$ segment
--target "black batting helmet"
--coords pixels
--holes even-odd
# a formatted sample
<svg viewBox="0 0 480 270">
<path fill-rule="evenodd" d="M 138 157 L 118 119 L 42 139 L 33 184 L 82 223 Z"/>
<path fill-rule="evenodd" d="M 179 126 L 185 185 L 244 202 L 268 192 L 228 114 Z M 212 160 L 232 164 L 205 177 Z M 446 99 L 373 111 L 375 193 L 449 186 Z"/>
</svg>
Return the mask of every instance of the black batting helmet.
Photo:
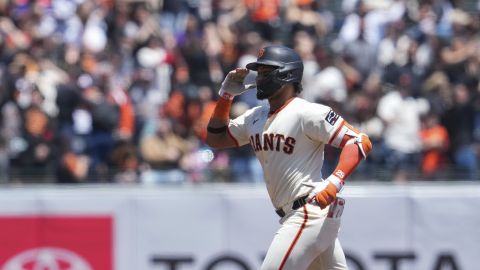
<svg viewBox="0 0 480 270">
<path fill-rule="evenodd" d="M 271 46 L 268 46 L 261 49 L 258 54 L 257 61 L 247 64 L 246 68 L 250 70 L 257 71 L 259 65 L 263 65 L 275 67 L 275 68 L 268 77 L 261 80 L 257 79 L 257 98 L 262 99 L 267 98 L 271 96 L 284 85 L 290 83 L 300 83 L 303 75 L 303 63 L 301 58 L 293 49 L 279 45 L 275 45 Z"/>
<path fill-rule="evenodd" d="M 284 46 L 278 45 L 263 47 L 259 52 L 258 57 L 256 62 L 253 62 L 246 65 L 246 68 L 252 70 L 257 71 L 259 65 L 266 65 L 276 67 L 278 68 L 278 72 L 277 79 L 285 84 L 286 83 L 301 82 L 303 73 L 303 64 L 302 60 L 298 54 L 292 49 Z"/>
</svg>

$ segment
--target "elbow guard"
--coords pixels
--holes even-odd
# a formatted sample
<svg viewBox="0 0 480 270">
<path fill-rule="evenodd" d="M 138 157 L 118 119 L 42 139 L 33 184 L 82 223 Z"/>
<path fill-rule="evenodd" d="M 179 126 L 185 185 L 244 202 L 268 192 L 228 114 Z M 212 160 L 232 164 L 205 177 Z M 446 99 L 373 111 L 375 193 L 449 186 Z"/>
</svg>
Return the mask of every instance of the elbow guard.
<svg viewBox="0 0 480 270">
<path fill-rule="evenodd" d="M 364 133 L 359 132 L 359 131 L 346 122 L 343 122 L 334 136 L 329 143 L 335 147 L 342 147 L 349 144 L 355 144 L 358 146 L 364 160 L 372 150 L 372 144 L 368 136 Z"/>
<path fill-rule="evenodd" d="M 355 144 L 358 146 L 364 160 L 365 159 L 371 151 L 373 147 L 371 142 L 369 138 L 366 134 L 362 133 L 359 133 L 354 137 L 347 141 L 346 145 L 351 144 Z"/>
</svg>

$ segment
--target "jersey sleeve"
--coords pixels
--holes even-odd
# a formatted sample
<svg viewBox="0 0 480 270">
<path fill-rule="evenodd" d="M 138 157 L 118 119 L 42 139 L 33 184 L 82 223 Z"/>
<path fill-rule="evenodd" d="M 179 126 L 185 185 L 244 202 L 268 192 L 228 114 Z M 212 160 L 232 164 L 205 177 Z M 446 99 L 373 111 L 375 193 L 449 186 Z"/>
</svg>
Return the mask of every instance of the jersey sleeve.
<svg viewBox="0 0 480 270">
<path fill-rule="evenodd" d="M 317 104 L 311 104 L 306 109 L 303 114 L 303 128 L 306 136 L 315 141 L 321 142 L 327 145 L 336 134 L 342 125 L 343 121 L 344 121 L 342 117 L 331 108 L 323 105 Z"/>
<path fill-rule="evenodd" d="M 232 120 L 230 120 L 228 127 L 228 132 L 231 137 L 235 140 L 237 146 L 241 146 L 246 144 L 249 143 L 249 137 L 246 124 L 251 117 L 250 118 L 251 111 L 248 111 L 243 114 Z"/>
</svg>

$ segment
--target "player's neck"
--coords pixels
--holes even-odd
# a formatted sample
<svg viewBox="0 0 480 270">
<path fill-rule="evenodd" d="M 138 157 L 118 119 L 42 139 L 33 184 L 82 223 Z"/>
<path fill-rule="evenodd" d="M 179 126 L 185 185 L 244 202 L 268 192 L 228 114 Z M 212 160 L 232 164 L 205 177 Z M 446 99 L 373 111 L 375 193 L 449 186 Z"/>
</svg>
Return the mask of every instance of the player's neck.
<svg viewBox="0 0 480 270">
<path fill-rule="evenodd" d="M 294 87 L 287 87 L 286 89 L 282 89 L 276 93 L 271 97 L 268 99 L 270 107 L 270 113 L 272 113 L 276 111 L 283 106 L 286 102 L 290 100 L 291 98 L 296 97 L 296 94 L 293 88 Z"/>
</svg>

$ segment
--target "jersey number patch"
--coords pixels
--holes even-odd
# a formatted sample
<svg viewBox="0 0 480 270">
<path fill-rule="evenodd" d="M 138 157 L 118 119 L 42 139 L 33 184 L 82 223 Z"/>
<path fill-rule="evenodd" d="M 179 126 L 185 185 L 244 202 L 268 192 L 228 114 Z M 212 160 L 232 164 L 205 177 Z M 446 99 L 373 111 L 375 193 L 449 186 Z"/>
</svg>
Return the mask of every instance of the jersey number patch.
<svg viewBox="0 0 480 270">
<path fill-rule="evenodd" d="M 337 121 L 339 117 L 339 115 L 332 110 L 331 109 L 325 118 L 325 120 L 333 126 Z"/>
</svg>

